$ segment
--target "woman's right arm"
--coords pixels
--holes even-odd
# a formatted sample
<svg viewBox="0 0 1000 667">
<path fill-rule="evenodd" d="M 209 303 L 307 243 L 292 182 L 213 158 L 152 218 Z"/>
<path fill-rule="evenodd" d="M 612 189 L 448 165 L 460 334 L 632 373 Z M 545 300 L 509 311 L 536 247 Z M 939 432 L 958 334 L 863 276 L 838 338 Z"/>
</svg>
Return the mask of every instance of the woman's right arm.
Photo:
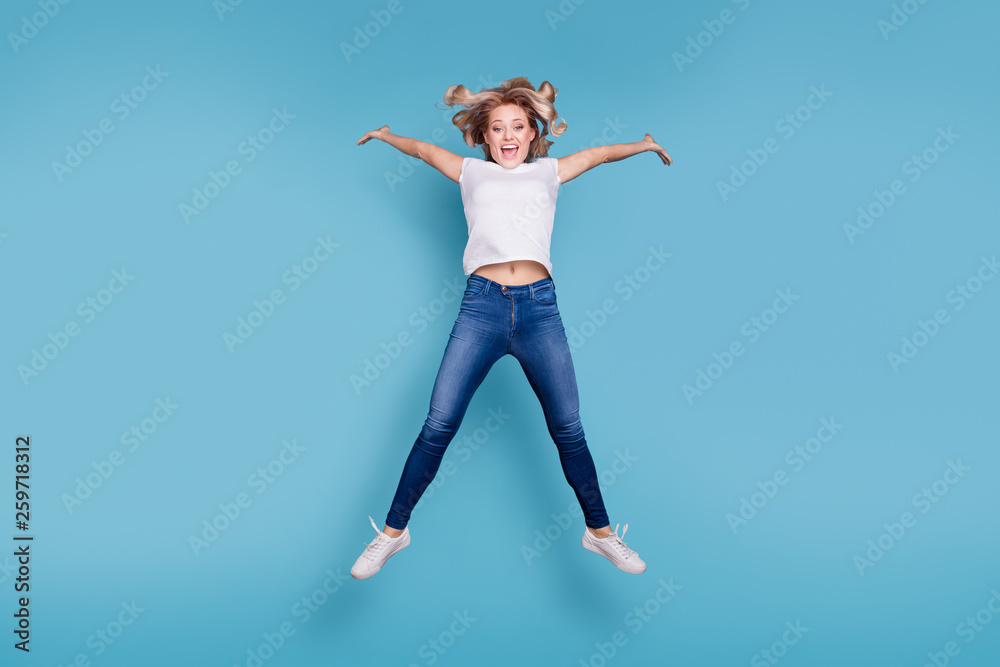
<svg viewBox="0 0 1000 667">
<path fill-rule="evenodd" d="M 411 138 L 399 136 L 391 133 L 387 124 L 377 130 L 367 132 L 357 143 L 361 145 L 372 139 L 378 139 L 390 145 L 404 153 L 422 160 L 429 165 L 437 169 L 449 179 L 458 182 L 464 158 L 436 145 Z"/>
</svg>

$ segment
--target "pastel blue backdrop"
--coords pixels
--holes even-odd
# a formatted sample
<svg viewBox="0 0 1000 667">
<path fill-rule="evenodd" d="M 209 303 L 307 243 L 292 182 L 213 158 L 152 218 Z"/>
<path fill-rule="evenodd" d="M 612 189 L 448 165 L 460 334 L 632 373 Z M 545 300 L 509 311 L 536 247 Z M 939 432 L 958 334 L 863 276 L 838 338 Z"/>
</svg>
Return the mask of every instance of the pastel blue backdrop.
<svg viewBox="0 0 1000 667">
<path fill-rule="evenodd" d="M 286 2 L 186 0 L 171 3 L 12 1 L 3 6 L 0 274 L 4 299 L 2 354 L 4 548 L 0 571 L 5 665 L 668 665 L 995 665 L 1000 646 L 997 477 L 998 169 L 997 4 L 983 1 L 711 2 Z M 412 543 L 371 580 L 354 581 L 348 570 L 384 518 L 406 456 L 426 416 L 430 391 L 458 306 L 466 228 L 457 184 L 378 141 L 355 146 L 364 132 L 382 126 L 475 157 L 438 103 L 449 85 L 494 86 L 514 75 L 553 82 L 568 130 L 550 149 L 557 158 L 589 146 L 654 137 L 676 160 L 670 168 L 648 153 L 596 168 L 561 187 L 551 253 L 564 323 L 570 333 L 585 429 L 613 523 L 630 524 L 626 540 L 649 564 L 644 576 L 628 576 L 578 544 L 584 528 L 531 388 L 514 358 L 501 359 L 476 394 L 435 485 L 412 516 Z M 15 650 L 14 441 L 30 435 L 30 654 Z"/>
</svg>

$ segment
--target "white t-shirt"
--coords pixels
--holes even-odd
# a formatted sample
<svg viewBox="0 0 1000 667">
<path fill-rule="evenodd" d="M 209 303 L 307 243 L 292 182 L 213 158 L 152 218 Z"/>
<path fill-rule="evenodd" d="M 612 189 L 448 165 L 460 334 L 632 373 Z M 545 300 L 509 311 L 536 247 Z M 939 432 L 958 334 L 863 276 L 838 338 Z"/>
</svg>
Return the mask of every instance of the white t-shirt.
<svg viewBox="0 0 1000 667">
<path fill-rule="evenodd" d="M 537 158 L 534 162 L 521 164 L 510 169 L 486 160 L 466 157 L 463 161 L 459 181 L 469 234 L 469 238 L 463 258 L 463 269 L 467 276 L 483 265 L 515 260 L 534 260 L 544 265 L 551 275 L 550 244 L 559 185 L 557 158 Z"/>
</svg>

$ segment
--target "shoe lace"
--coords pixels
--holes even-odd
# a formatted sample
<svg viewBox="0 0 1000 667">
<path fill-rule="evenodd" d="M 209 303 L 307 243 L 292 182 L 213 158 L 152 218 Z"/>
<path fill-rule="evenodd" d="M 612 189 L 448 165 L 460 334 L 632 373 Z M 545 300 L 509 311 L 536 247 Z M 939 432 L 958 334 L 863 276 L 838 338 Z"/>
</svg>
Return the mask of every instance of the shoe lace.
<svg viewBox="0 0 1000 667">
<path fill-rule="evenodd" d="M 627 547 L 627 543 L 622 540 L 627 532 L 628 524 L 626 523 L 620 537 L 618 534 L 618 529 L 621 524 L 616 524 L 615 531 L 609 535 L 609 538 L 615 538 L 611 542 L 612 545 L 621 556 L 626 559 L 630 557 L 634 552 Z"/>
<path fill-rule="evenodd" d="M 377 558 L 382 550 L 389 544 L 389 537 L 379 530 L 373 519 L 369 516 L 370 521 L 378 536 L 370 543 L 366 543 L 366 548 L 362 555 L 369 560 L 373 560 Z"/>
</svg>

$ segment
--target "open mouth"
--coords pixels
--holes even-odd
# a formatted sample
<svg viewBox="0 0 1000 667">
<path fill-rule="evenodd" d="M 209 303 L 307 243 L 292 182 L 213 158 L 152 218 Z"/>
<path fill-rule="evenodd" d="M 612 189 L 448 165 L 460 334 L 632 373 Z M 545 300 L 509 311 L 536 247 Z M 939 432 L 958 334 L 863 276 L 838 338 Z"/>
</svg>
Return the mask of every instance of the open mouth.
<svg viewBox="0 0 1000 667">
<path fill-rule="evenodd" d="M 501 148 L 501 152 L 506 159 L 514 159 L 518 152 L 520 148 L 515 144 L 504 144 Z"/>
</svg>

